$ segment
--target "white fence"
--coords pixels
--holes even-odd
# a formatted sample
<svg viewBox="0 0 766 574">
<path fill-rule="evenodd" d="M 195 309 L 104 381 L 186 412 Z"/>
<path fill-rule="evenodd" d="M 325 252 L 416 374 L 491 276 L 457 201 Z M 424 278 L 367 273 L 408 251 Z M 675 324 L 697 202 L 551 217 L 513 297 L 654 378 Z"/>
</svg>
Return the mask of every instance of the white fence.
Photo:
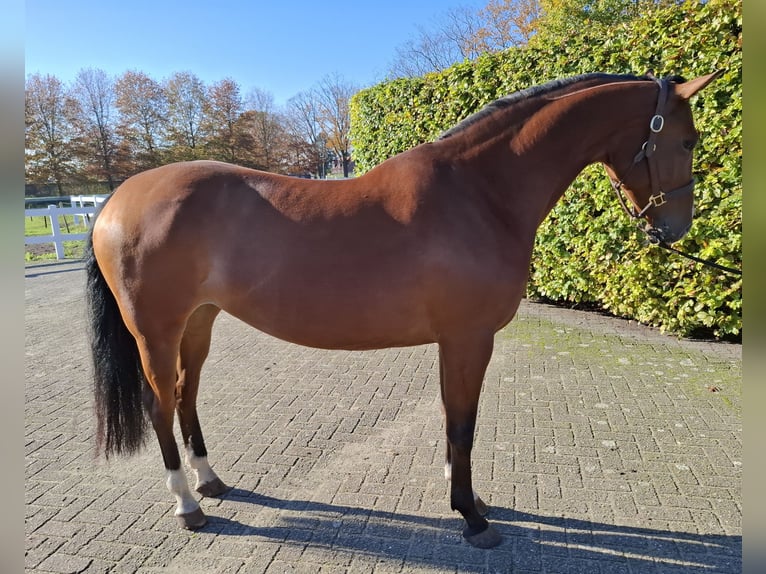
<svg viewBox="0 0 766 574">
<path fill-rule="evenodd" d="M 62 232 L 59 222 L 59 216 L 72 215 L 75 223 L 80 223 L 89 228 L 93 216 L 97 209 L 97 205 L 106 200 L 106 195 L 83 196 L 69 196 L 72 207 L 60 207 L 50 204 L 47 209 L 25 209 L 25 217 L 43 216 L 49 218 L 52 234 L 39 236 L 25 236 L 25 245 L 30 244 L 53 243 L 55 247 L 56 259 L 64 259 L 64 241 L 83 240 L 87 237 L 87 233 L 68 233 Z"/>
</svg>

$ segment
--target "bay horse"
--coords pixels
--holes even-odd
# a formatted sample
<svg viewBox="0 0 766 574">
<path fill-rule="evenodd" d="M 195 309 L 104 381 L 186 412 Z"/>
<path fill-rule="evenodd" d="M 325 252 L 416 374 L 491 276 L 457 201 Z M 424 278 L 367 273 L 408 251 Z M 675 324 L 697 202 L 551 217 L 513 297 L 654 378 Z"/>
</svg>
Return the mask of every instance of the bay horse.
<svg viewBox="0 0 766 574">
<path fill-rule="evenodd" d="M 451 507 L 465 518 L 464 536 L 470 544 L 488 549 L 502 540 L 486 519 L 487 507 L 472 488 L 471 456 L 480 390 L 493 349 L 494 334 L 512 320 L 524 293 L 537 228 L 574 179 L 588 164 L 602 162 L 618 193 L 624 193 L 652 237 L 667 244 L 678 240 L 689 230 L 693 217 L 692 151 L 698 138 L 688 100 L 714 79 L 718 72 L 687 81 L 677 77 L 589 74 L 556 80 L 498 99 L 442 134 L 438 139 L 396 155 L 355 179 L 332 181 L 304 180 L 213 161 L 180 162 L 148 170 L 126 180 L 105 202 L 88 236 L 85 255 L 97 426 L 97 448 L 106 454 L 133 453 L 142 446 L 147 417 L 157 435 L 167 475 L 167 487 L 177 500 L 176 516 L 181 527 L 196 530 L 207 521 L 189 487 L 172 429 L 177 411 L 187 463 L 196 475 L 196 491 L 205 497 L 221 496 L 228 488 L 210 467 L 195 404 L 202 366 L 209 351 L 213 323 L 221 309 L 266 333 L 292 343 L 324 349 L 362 350 L 437 343 L 441 394 L 446 431 L 445 477 L 451 481 Z"/>
</svg>

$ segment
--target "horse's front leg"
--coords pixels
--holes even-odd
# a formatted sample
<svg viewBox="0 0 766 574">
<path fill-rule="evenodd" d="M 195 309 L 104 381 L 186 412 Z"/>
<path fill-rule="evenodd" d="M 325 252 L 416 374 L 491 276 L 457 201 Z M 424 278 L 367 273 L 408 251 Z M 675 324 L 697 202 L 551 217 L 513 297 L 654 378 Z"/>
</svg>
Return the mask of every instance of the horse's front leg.
<svg viewBox="0 0 766 574">
<path fill-rule="evenodd" d="M 451 475 L 451 507 L 461 513 L 467 522 L 462 534 L 470 544 L 482 548 L 490 548 L 502 542 L 500 536 L 482 515 L 487 513 L 487 508 L 472 488 L 471 467 L 471 457 L 479 397 L 485 372 L 493 350 L 493 333 L 487 332 L 443 339 L 439 342 L 441 390 L 445 415 L 448 446 L 448 460 L 445 474 Z"/>
<path fill-rule="evenodd" d="M 452 468 L 451 449 L 449 440 L 446 441 L 445 455 L 444 476 L 447 481 L 451 481 L 452 477 Z M 442 354 L 440 351 L 440 384 L 442 404 L 442 413 L 445 418 L 445 429 L 446 427 L 446 405 L 444 401 L 444 371 Z M 481 516 L 487 516 L 489 509 L 474 489 L 473 494 L 477 510 Z"/>
</svg>

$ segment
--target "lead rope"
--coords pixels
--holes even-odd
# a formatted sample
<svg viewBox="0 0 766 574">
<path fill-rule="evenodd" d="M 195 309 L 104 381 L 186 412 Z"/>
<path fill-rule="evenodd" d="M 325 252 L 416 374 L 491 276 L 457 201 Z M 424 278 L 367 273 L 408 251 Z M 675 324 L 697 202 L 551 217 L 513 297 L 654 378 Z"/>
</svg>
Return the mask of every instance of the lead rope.
<svg viewBox="0 0 766 574">
<path fill-rule="evenodd" d="M 741 270 L 724 266 L 711 261 L 700 258 L 678 250 L 663 242 L 655 242 L 652 243 L 665 249 L 678 254 L 686 258 L 702 264 L 706 266 L 712 267 L 725 272 L 736 275 L 741 276 L 742 272 Z M 651 241 L 651 235 L 650 237 L 650 243 Z"/>
</svg>

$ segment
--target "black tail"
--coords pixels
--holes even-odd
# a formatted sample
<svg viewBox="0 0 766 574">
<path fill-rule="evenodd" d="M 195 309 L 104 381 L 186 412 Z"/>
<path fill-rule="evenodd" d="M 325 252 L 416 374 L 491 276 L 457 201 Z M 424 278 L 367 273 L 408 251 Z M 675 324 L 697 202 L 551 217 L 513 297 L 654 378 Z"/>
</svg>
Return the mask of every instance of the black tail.
<svg viewBox="0 0 766 574">
<path fill-rule="evenodd" d="M 142 446 L 147 425 L 142 396 L 145 380 L 136 341 L 125 325 L 113 294 L 109 288 L 94 256 L 91 231 L 87 238 L 84 256 L 87 277 L 86 302 L 88 307 L 90 328 L 90 340 L 94 370 L 94 390 L 97 421 L 97 452 L 103 451 L 107 458 L 111 453 L 122 454 L 132 454 Z"/>
</svg>

